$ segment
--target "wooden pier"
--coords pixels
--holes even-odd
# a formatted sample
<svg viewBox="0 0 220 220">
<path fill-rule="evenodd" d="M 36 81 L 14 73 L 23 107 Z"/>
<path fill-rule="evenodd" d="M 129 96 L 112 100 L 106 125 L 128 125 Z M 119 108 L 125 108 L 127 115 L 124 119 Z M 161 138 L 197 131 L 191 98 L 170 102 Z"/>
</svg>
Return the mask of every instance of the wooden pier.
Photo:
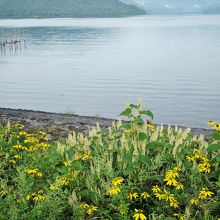
<svg viewBox="0 0 220 220">
<path fill-rule="evenodd" d="M 6 32 L 6 31 L 1 33 L 0 38 L 0 53 L 2 54 L 6 54 L 9 52 L 10 54 L 20 52 L 24 50 L 26 50 L 26 42 L 24 38 L 24 31 L 21 32 L 20 30 L 13 29 L 11 30 Z"/>
</svg>

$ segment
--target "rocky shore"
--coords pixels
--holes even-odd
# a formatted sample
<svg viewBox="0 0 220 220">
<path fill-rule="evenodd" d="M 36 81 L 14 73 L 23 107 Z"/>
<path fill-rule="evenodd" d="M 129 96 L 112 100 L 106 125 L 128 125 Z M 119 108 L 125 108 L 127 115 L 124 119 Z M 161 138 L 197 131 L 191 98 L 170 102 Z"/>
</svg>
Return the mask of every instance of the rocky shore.
<svg viewBox="0 0 220 220">
<path fill-rule="evenodd" d="M 8 121 L 12 124 L 20 123 L 24 125 L 27 129 L 32 130 L 44 130 L 50 135 L 52 139 L 56 140 L 67 137 L 68 133 L 71 131 L 87 133 L 92 127 L 96 126 L 96 122 L 104 129 L 110 126 L 114 120 L 105 118 L 97 117 L 82 116 L 70 114 L 54 113 L 39 111 L 26 110 L 18 109 L 0 108 L 0 124 L 5 125 Z M 201 128 L 192 128 L 192 134 L 203 134 L 207 139 L 212 131 L 207 129 Z"/>
</svg>

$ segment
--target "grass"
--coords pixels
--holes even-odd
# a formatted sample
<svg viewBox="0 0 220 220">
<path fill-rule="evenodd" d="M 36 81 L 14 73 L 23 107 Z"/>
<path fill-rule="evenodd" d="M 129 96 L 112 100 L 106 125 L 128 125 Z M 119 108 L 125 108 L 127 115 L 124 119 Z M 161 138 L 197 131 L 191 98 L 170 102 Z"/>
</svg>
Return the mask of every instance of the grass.
<svg viewBox="0 0 220 220">
<path fill-rule="evenodd" d="M 220 132 L 219 124 L 208 122 L 214 129 L 210 142 L 206 141 L 203 136 L 193 136 L 189 129 L 184 130 L 177 128 L 159 126 L 155 128 L 152 122 L 153 116 L 152 112 L 143 110 L 140 104 L 136 105 L 131 104 L 120 114 L 128 119 L 127 124 L 122 124 L 120 120 L 116 122 L 107 130 L 102 130 L 98 126 L 90 131 L 88 135 L 70 133 L 68 138 L 62 142 L 52 143 L 44 131 L 30 133 L 21 125 L 9 125 L 0 127 L 0 171 L 1 175 L 0 184 L 0 219 L 72 219 L 76 220 L 91 219 L 108 219 L 125 220 L 129 219 L 142 220 L 150 219 L 155 220 L 189 219 L 194 220 L 220 220 Z"/>
</svg>

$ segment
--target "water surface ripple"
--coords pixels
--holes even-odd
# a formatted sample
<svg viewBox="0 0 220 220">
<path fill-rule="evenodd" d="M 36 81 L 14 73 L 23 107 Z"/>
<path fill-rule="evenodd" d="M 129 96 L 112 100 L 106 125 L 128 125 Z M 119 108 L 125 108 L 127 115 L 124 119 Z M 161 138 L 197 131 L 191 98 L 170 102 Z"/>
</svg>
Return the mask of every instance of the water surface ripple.
<svg viewBox="0 0 220 220">
<path fill-rule="evenodd" d="M 114 19 L 46 19 L 0 20 L 0 33 L 10 32 L 14 27 L 24 34 L 27 44 L 27 50 L 16 53 L 0 54 L 0 107 L 20 108 L 56 112 L 70 112 L 82 115 L 95 115 L 116 118 L 126 102 L 136 103 L 137 99 L 141 96 L 145 107 L 153 110 L 157 122 L 204 127 L 209 119 L 220 120 L 220 16 L 149 16 Z"/>
</svg>

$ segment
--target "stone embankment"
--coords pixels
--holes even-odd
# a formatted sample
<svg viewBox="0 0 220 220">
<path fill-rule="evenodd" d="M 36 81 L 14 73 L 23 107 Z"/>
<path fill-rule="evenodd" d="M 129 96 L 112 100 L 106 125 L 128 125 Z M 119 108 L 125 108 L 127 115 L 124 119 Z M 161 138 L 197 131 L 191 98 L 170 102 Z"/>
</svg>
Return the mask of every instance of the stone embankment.
<svg viewBox="0 0 220 220">
<path fill-rule="evenodd" d="M 68 133 L 71 131 L 87 133 L 91 129 L 96 126 L 96 123 L 99 123 L 100 127 L 105 129 L 109 127 L 112 123 L 114 119 L 101 118 L 99 117 L 81 116 L 71 114 L 53 113 L 39 111 L 25 110 L 18 109 L 0 108 L 0 124 L 5 124 L 9 121 L 12 124 L 20 123 L 24 125 L 28 130 L 44 130 L 50 135 L 52 139 L 56 140 L 67 137 Z M 204 134 L 208 138 L 212 131 L 202 128 L 192 128 L 193 134 Z"/>
</svg>

